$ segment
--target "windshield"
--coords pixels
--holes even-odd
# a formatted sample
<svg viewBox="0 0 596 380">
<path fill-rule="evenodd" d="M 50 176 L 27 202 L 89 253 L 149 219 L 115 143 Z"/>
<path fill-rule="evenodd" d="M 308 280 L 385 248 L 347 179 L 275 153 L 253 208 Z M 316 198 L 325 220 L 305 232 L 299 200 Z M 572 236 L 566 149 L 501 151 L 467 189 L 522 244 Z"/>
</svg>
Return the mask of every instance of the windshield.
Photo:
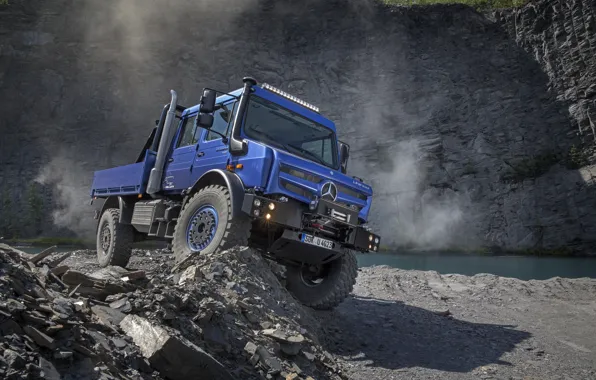
<svg viewBox="0 0 596 380">
<path fill-rule="evenodd" d="M 247 112 L 245 126 L 245 132 L 248 137 L 282 149 L 307 159 L 314 161 L 332 168 L 337 169 L 336 139 L 333 131 L 300 115 L 267 100 L 253 95 L 250 99 Z"/>
</svg>

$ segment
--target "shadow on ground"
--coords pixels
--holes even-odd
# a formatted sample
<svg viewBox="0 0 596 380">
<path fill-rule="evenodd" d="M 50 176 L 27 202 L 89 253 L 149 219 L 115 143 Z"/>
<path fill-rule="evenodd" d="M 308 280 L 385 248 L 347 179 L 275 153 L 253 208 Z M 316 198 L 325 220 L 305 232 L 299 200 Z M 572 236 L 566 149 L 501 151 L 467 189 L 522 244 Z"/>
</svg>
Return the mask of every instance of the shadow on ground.
<svg viewBox="0 0 596 380">
<path fill-rule="evenodd" d="M 329 352 L 343 356 L 349 356 L 348 361 L 355 362 L 364 361 L 366 366 L 394 369 L 417 367 L 453 372 L 468 372 L 480 366 L 491 364 L 511 365 L 500 359 L 503 354 L 513 350 L 516 345 L 530 337 L 531 333 L 515 330 L 515 326 L 474 323 L 438 315 L 435 312 L 393 301 L 387 301 L 371 298 L 356 297 L 348 299 L 332 312 L 318 314 L 323 323 L 325 332 L 323 344 Z"/>
</svg>

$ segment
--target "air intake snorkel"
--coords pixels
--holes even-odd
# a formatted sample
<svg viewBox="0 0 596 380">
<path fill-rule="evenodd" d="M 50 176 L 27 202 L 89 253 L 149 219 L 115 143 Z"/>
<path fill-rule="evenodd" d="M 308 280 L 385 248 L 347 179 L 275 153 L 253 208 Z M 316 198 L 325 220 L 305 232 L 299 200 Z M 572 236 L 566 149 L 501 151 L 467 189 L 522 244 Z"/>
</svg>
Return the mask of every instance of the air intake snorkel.
<svg viewBox="0 0 596 380">
<path fill-rule="evenodd" d="M 232 129 L 232 133 L 229 146 L 229 150 L 230 154 L 235 156 L 244 155 L 247 153 L 247 144 L 240 135 L 241 127 L 244 119 L 244 115 L 248 104 L 250 93 L 252 90 L 252 86 L 257 84 L 256 80 L 250 77 L 243 78 L 244 85 L 243 92 L 240 98 L 238 109 L 235 116 Z"/>
<path fill-rule="evenodd" d="M 161 190 L 161 185 L 164 169 L 166 156 L 173 137 L 174 137 L 175 129 L 173 128 L 177 106 L 177 93 L 173 90 L 171 90 L 171 102 L 168 109 L 166 118 L 163 127 L 163 131 L 161 137 L 157 136 L 155 142 L 157 142 L 159 137 L 159 142 L 155 164 L 150 173 L 146 192 L 152 196 Z"/>
</svg>

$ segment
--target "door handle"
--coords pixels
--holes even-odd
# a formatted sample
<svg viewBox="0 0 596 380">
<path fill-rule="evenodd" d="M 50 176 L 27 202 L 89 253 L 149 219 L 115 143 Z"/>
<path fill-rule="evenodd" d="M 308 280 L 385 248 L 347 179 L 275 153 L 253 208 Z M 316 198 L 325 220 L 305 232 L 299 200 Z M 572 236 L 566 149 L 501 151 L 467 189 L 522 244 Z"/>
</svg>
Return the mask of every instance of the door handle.
<svg viewBox="0 0 596 380">
<path fill-rule="evenodd" d="M 228 150 L 228 148 L 226 147 L 222 147 L 224 148 L 219 148 L 215 150 L 218 152 L 222 152 Z"/>
<path fill-rule="evenodd" d="M 201 157 L 204 156 L 204 152 L 199 152 L 198 154 L 197 152 L 197 157 Z"/>
</svg>

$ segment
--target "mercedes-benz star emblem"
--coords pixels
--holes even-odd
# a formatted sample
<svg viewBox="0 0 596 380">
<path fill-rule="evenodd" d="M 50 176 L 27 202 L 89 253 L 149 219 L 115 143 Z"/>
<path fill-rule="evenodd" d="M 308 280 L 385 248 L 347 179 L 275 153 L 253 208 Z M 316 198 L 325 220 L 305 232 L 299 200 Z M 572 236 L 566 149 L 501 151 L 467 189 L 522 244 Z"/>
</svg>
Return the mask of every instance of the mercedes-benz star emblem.
<svg viewBox="0 0 596 380">
<path fill-rule="evenodd" d="M 327 182 L 322 186 L 321 191 L 321 198 L 326 199 L 333 201 L 335 201 L 337 197 L 337 188 L 335 184 L 331 182 Z"/>
</svg>

